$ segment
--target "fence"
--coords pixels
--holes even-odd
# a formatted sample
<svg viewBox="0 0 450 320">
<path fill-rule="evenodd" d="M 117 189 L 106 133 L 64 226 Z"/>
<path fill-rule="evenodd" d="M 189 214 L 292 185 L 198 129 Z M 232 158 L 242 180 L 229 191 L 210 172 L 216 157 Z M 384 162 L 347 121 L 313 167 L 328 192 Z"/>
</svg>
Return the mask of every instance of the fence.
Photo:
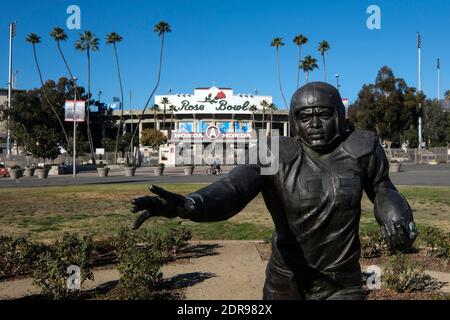
<svg viewBox="0 0 450 320">
<path fill-rule="evenodd" d="M 450 163 L 450 149 L 443 147 L 437 147 L 433 148 L 425 149 L 420 150 L 416 148 L 412 149 L 410 148 L 400 149 L 396 149 L 392 148 L 391 150 L 385 149 L 386 154 L 389 160 L 396 160 L 403 163 L 419 164 L 442 163 Z"/>
</svg>

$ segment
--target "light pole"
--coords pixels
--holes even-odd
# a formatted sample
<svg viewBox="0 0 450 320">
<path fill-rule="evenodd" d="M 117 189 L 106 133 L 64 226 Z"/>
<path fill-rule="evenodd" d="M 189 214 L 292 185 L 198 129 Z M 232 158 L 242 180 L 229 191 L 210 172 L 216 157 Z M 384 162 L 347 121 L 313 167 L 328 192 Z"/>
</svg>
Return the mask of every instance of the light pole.
<svg viewBox="0 0 450 320">
<path fill-rule="evenodd" d="M 438 57 L 437 62 L 437 66 L 438 88 L 437 97 L 439 105 L 440 105 L 440 60 Z"/>
<path fill-rule="evenodd" d="M 8 85 L 8 96 L 7 101 L 8 109 L 12 108 L 11 107 L 12 84 L 12 69 L 13 57 L 12 52 L 13 38 L 16 34 L 16 23 L 14 22 L 9 25 L 9 31 L 10 35 L 9 40 L 9 64 Z M 9 119 L 9 115 L 8 114 L 7 123 L 7 143 L 6 141 L 7 147 L 6 145 L 7 151 L 7 156 L 11 156 L 11 139 Z"/>
<path fill-rule="evenodd" d="M 77 103 L 76 99 L 77 85 L 76 86 L 77 77 L 72 77 L 74 88 L 73 115 L 73 178 L 76 178 L 76 101 Z"/>
<path fill-rule="evenodd" d="M 339 74 L 335 74 L 336 80 L 337 88 L 338 92 L 340 88 L 339 79 Z"/>
<path fill-rule="evenodd" d="M 422 90 L 421 85 L 422 87 L 421 78 L 421 37 L 419 32 L 417 32 L 417 38 L 418 58 L 418 94 L 421 94 Z M 422 136 L 422 104 L 419 100 L 419 109 L 418 126 L 418 130 L 419 150 L 422 148 L 423 139 Z"/>
</svg>

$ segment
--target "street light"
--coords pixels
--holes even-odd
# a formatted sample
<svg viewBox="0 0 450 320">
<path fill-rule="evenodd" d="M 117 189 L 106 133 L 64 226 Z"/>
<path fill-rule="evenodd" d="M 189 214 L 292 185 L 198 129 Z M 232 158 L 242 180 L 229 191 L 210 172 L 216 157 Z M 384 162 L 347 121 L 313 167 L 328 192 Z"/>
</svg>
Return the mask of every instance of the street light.
<svg viewBox="0 0 450 320">
<path fill-rule="evenodd" d="M 74 91 L 73 114 L 73 178 L 76 178 L 76 95 L 77 87 L 76 82 L 78 79 L 77 77 L 73 77 L 72 79 L 74 87 Z"/>
<path fill-rule="evenodd" d="M 339 74 L 335 74 L 337 86 L 338 92 L 340 88 L 339 81 Z"/>
</svg>

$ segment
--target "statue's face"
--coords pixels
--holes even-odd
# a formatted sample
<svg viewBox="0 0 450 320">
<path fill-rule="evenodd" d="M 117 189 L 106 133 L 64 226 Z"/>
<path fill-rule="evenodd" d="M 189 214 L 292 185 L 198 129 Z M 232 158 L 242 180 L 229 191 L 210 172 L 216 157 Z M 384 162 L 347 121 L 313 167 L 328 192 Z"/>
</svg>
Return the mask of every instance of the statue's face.
<svg viewBox="0 0 450 320">
<path fill-rule="evenodd" d="M 336 132 L 335 121 L 335 114 L 333 109 L 326 107 L 313 107 L 303 109 L 297 112 L 297 121 L 299 126 L 300 132 L 299 132 L 303 140 L 313 149 L 320 149 L 326 147 L 332 140 L 335 136 Z"/>
</svg>

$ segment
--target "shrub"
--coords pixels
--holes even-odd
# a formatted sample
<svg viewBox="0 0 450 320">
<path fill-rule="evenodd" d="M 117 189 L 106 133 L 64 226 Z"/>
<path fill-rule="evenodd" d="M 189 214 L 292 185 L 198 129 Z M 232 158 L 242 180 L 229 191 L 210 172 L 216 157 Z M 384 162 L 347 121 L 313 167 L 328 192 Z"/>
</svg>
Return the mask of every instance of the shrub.
<svg viewBox="0 0 450 320">
<path fill-rule="evenodd" d="M 44 252 L 38 255 L 37 259 L 34 265 L 33 279 L 33 283 L 37 286 L 41 288 L 43 293 L 52 299 L 58 300 L 78 297 L 81 293 L 80 290 L 69 289 L 66 280 L 68 277 L 68 267 L 72 265 L 78 266 L 81 272 L 80 277 L 80 286 L 87 279 L 93 280 L 93 274 L 89 262 L 92 251 L 92 239 L 88 237 L 79 238 L 77 235 L 65 233 L 62 239 L 58 241 Z"/>
<path fill-rule="evenodd" d="M 381 233 L 377 231 L 368 231 L 370 232 L 361 233 L 360 237 L 361 247 L 361 257 L 368 259 L 372 258 L 379 257 L 386 251 L 387 247 L 386 243 L 382 237 Z"/>
<path fill-rule="evenodd" d="M 164 262 L 160 249 L 162 244 L 161 239 L 154 234 L 147 232 L 132 232 L 126 229 L 121 229 L 115 241 L 116 250 L 118 262 L 118 269 L 122 276 L 119 281 L 120 296 L 124 299 L 134 300 L 149 299 L 151 298 L 155 288 L 159 283 L 162 278 L 162 274 L 160 270 Z"/>
<path fill-rule="evenodd" d="M 399 254 L 391 257 L 384 271 L 383 280 L 387 287 L 398 293 L 420 291 L 433 291 L 440 288 L 443 285 L 428 275 L 424 273 L 424 264 L 418 264 L 409 260 L 404 254 Z"/>
<path fill-rule="evenodd" d="M 429 254 L 433 255 L 437 257 L 446 258 L 450 258 L 450 234 L 445 234 L 441 231 L 435 228 L 431 227 L 426 227 L 421 234 L 421 238 L 426 244 Z"/>
<path fill-rule="evenodd" d="M 192 239 L 192 234 L 190 230 L 185 227 L 176 227 L 169 229 L 167 233 L 165 235 L 165 244 L 170 252 L 177 253 L 186 247 L 188 243 L 188 241 Z"/>
<path fill-rule="evenodd" d="M 42 251 L 42 247 L 31 243 L 23 238 L 16 238 L 1 236 L 0 239 L 0 279 L 22 275 L 30 272 L 32 264 L 38 254 Z"/>
</svg>

